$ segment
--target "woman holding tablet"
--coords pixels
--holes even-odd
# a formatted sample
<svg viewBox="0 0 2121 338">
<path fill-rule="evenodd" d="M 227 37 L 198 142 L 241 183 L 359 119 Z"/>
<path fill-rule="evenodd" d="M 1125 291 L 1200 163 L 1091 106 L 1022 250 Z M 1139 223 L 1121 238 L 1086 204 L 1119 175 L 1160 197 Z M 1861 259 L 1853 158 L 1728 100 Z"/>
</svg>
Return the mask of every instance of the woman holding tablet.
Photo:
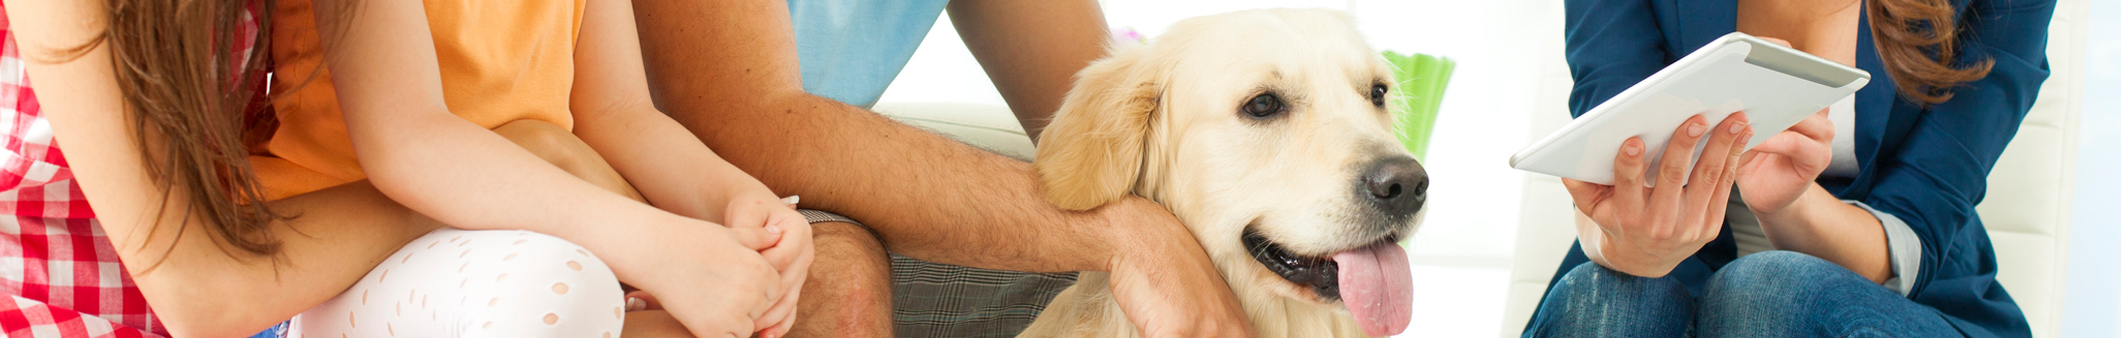
<svg viewBox="0 0 2121 338">
<path fill-rule="evenodd" d="M 2048 72 L 2043 51 L 2053 0 L 1571 0 L 1567 2 L 1567 57 L 1576 81 L 1571 97 L 1572 114 L 1580 115 L 1713 39 L 1734 31 L 1785 41 L 1793 48 L 1873 73 L 1870 85 L 1751 150 L 1731 144 L 1752 132 L 1741 114 L 1718 122 L 1696 117 L 1674 131 L 1672 160 L 1702 141 L 1708 143 L 1699 163 L 1671 161 L 1646 169 L 1641 140 L 1628 140 L 1615 160 L 1614 186 L 1564 179 L 1580 210 L 1578 238 L 1524 336 L 1845 336 L 1863 331 L 1898 336 L 2029 337 L 2027 320 L 1995 278 L 1995 256 L 1974 206 L 1983 198 L 1987 174 L 2017 130 Z M 1639 179 L 1645 170 L 1665 170 L 1653 189 Z"/>
</svg>

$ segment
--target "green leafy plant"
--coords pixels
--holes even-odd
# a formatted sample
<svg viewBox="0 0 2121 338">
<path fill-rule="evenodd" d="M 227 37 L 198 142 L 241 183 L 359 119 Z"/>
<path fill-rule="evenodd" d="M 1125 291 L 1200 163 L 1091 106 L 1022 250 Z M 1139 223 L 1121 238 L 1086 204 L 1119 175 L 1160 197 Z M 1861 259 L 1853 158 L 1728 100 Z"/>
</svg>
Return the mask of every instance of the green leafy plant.
<svg viewBox="0 0 2121 338">
<path fill-rule="evenodd" d="M 1383 55 L 1394 70 L 1397 89 L 1391 99 L 1394 103 L 1392 112 L 1402 144 L 1419 159 L 1424 160 L 1429 140 L 1433 132 L 1435 121 L 1445 90 L 1455 66 L 1455 61 L 1448 58 L 1423 54 L 1413 54 L 1403 55 L 1393 51 L 1384 51 Z"/>
</svg>

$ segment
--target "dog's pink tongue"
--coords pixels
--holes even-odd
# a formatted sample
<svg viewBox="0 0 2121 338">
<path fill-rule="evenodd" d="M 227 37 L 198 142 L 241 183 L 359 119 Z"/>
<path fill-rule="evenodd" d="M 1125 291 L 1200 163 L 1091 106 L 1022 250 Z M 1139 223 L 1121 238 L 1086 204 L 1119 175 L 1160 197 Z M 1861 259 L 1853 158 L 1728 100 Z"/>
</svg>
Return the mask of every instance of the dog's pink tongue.
<svg viewBox="0 0 2121 338">
<path fill-rule="evenodd" d="M 1374 336 L 1387 336 L 1401 333 L 1409 325 L 1412 293 L 1410 266 L 1404 249 L 1395 243 L 1381 242 L 1357 249 L 1336 254 L 1332 257 L 1338 265 L 1339 289 L 1342 299 L 1357 322 L 1367 334 Z"/>
</svg>

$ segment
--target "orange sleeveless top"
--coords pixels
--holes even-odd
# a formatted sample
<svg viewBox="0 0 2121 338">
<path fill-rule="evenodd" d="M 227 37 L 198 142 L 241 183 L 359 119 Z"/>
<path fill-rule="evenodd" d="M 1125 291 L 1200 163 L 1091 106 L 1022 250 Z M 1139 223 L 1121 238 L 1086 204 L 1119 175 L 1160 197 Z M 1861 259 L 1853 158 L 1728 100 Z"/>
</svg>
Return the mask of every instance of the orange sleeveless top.
<svg viewBox="0 0 2121 338">
<path fill-rule="evenodd" d="M 574 48 L 584 6 L 583 0 L 526 0 L 490 1 L 427 0 L 424 7 L 433 38 L 447 107 L 456 115 L 490 129 L 515 120 L 536 119 L 572 128 L 572 121 L 568 105 L 574 72 Z M 250 159 L 268 199 L 278 199 L 366 179 L 355 157 L 328 70 L 324 68 L 315 17 L 309 0 L 283 0 L 278 3 L 273 24 L 271 51 L 275 62 L 273 90 L 284 93 L 273 102 L 278 126 L 262 145 L 254 145 Z"/>
</svg>

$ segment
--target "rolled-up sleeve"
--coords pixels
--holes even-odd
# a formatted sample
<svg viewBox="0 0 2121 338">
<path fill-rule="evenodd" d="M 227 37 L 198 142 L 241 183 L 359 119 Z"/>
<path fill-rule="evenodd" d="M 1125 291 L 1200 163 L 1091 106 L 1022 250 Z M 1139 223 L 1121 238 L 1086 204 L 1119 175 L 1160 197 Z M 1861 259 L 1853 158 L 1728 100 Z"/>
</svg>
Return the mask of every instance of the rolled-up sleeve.
<svg viewBox="0 0 2121 338">
<path fill-rule="evenodd" d="M 1880 214 L 1888 214 L 1904 222 L 1921 241 L 1920 267 L 1936 267 L 1956 251 L 1950 246 L 1967 231 L 1981 231 L 1975 208 L 1985 194 L 1987 176 L 2023 121 L 2049 71 L 2045 57 L 2045 34 L 2053 9 L 2053 1 L 2017 0 L 2009 1 L 1976 1 L 1963 17 L 1966 37 L 1961 40 L 1960 64 L 1992 59 L 1994 65 L 1987 77 L 1952 88 L 1953 99 L 1927 108 L 1912 124 L 1897 149 L 1870 161 L 1877 166 L 1871 192 L 1858 200 Z M 1914 279 L 1903 292 L 1920 293 L 1930 280 L 1942 269 L 1928 268 L 1898 277 Z"/>
<path fill-rule="evenodd" d="M 1889 258 L 1894 277 L 1885 281 L 1884 286 L 1904 296 L 1908 295 L 1916 278 L 1911 277 L 1919 274 L 1921 268 L 1922 240 L 1907 223 L 1892 214 L 1877 210 L 1859 201 L 1845 200 L 1843 202 L 1862 208 L 1873 215 L 1880 223 L 1887 237 Z"/>
</svg>

